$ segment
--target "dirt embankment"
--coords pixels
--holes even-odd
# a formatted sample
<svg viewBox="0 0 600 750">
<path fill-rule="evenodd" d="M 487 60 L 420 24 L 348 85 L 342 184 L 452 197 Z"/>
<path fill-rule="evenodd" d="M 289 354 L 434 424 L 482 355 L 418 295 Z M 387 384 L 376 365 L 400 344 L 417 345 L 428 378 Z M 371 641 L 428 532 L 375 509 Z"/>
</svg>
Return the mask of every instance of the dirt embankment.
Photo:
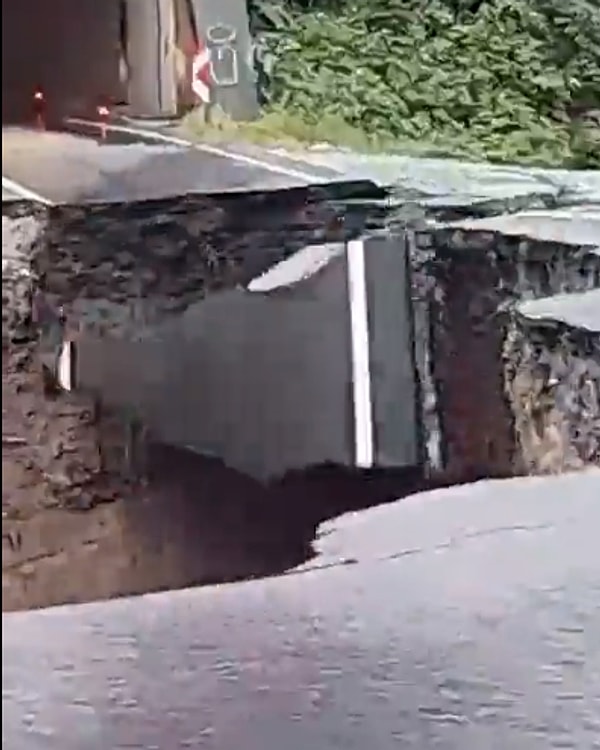
<svg viewBox="0 0 600 750">
<path fill-rule="evenodd" d="M 258 577 L 280 573 L 308 559 L 318 523 L 347 511 L 387 501 L 423 488 L 423 478 L 417 470 L 361 478 L 325 469 L 306 476 L 294 477 L 268 488 L 211 460 L 165 445 L 148 446 L 149 472 L 145 485 L 109 482 L 102 471 L 99 446 L 101 434 L 93 414 L 93 404 L 81 397 L 44 395 L 40 375 L 27 347 L 12 350 L 3 355 L 3 610 L 10 610 L 92 600 L 164 589 Z"/>
</svg>

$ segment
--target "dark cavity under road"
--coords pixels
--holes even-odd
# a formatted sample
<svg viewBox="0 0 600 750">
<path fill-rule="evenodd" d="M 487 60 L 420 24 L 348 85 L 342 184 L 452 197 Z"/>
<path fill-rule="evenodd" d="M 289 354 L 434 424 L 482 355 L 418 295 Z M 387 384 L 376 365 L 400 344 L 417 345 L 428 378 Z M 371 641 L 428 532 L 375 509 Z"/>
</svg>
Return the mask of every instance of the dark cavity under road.
<svg viewBox="0 0 600 750">
<path fill-rule="evenodd" d="M 427 479 L 420 467 L 362 471 L 333 466 L 323 466 L 291 474 L 267 485 L 226 467 L 220 461 L 205 458 L 186 450 L 162 444 L 155 444 L 149 447 L 148 466 L 148 485 L 138 500 L 132 499 L 132 503 L 145 502 L 144 512 L 131 511 L 134 522 L 146 538 L 158 539 L 167 532 L 184 551 L 189 567 L 185 585 L 203 585 L 252 579 L 280 574 L 311 559 L 314 554 L 313 546 L 320 524 L 343 514 L 393 502 L 413 493 L 483 478 L 483 474 L 473 471 L 467 476 L 441 476 Z M 148 589 L 152 590 L 151 571 L 148 571 Z"/>
</svg>

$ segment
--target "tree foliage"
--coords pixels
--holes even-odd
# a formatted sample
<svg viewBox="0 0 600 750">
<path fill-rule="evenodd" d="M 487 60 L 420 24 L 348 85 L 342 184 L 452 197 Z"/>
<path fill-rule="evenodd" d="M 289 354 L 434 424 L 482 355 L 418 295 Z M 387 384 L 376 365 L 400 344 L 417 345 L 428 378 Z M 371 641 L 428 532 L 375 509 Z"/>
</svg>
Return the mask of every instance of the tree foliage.
<svg viewBox="0 0 600 750">
<path fill-rule="evenodd" d="M 251 6 L 253 25 L 261 47 L 269 106 L 292 113 L 310 124 L 327 117 L 348 124 L 385 143 L 427 143 L 431 150 L 508 161 L 577 166 L 600 166 L 600 0 L 379 0 L 254 0 Z"/>
</svg>

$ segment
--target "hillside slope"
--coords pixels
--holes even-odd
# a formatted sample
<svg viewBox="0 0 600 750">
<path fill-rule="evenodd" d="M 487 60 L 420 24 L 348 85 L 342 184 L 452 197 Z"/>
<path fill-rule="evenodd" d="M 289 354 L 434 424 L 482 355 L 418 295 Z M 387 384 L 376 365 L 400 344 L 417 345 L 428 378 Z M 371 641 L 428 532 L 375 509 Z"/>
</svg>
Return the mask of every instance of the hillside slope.
<svg viewBox="0 0 600 750">
<path fill-rule="evenodd" d="M 357 148 L 397 150 L 419 154 L 455 155 L 496 161 L 590 168 L 600 166 L 600 7 L 595 0 L 580 0 L 567 4 L 557 0 L 377 0 L 368 3 L 352 0 L 250 0 L 253 31 L 257 44 L 267 127 L 299 140 L 328 141 Z"/>
</svg>

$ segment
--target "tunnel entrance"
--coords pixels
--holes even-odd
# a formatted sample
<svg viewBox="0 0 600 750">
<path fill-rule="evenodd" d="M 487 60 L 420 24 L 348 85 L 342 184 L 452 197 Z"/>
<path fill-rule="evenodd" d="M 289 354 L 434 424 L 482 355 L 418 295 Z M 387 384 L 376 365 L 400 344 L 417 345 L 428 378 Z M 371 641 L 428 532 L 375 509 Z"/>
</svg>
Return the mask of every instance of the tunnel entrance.
<svg viewBox="0 0 600 750">
<path fill-rule="evenodd" d="M 182 106 L 191 106 L 188 59 L 196 45 L 188 3 L 183 0 L 110 0 L 100 3 L 95 0 L 12 0 L 3 4 L 3 70 L 2 77 L 3 125 L 29 126 L 36 123 L 35 91 L 44 92 L 44 124 L 51 129 L 61 129 L 62 120 L 68 116 L 96 117 L 98 105 L 110 104 L 113 114 L 125 114 L 135 117 L 167 118 L 177 115 Z"/>
<path fill-rule="evenodd" d="M 210 59 L 210 105 L 217 105 L 235 119 L 248 119 L 255 115 L 257 106 L 248 19 L 245 2 L 240 0 L 226 4 L 208 0 L 104 0 L 7 0 L 3 5 L 2 95 L 3 125 L 30 125 L 35 123 L 34 93 L 39 89 L 44 92 L 46 125 L 54 129 L 68 116 L 96 116 L 98 105 L 110 104 L 117 115 L 124 114 L 134 118 L 167 119 L 176 118 L 198 104 L 198 98 L 192 91 L 192 61 L 200 44 L 207 46 Z M 225 28 L 235 43 L 212 37 Z M 224 59 L 232 69 L 225 75 L 221 69 Z"/>
<path fill-rule="evenodd" d="M 121 0 L 51 0 L 9 0 L 2 3 L 2 63 L 2 115 L 3 125 L 28 124 L 32 121 L 33 95 L 38 86 L 44 91 L 50 118 L 56 120 L 70 114 L 92 112 L 102 96 L 116 102 L 124 100 L 126 93 L 120 72 L 121 58 Z"/>
</svg>

